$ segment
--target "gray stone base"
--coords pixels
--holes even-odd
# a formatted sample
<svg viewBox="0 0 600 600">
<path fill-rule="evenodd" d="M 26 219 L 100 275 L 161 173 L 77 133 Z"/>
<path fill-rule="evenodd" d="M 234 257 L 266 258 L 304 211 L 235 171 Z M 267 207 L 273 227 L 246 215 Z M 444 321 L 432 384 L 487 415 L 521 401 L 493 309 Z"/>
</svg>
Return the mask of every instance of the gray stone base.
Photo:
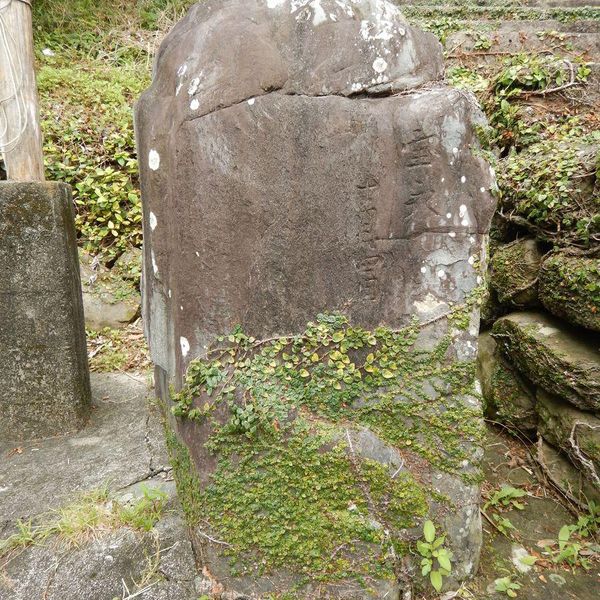
<svg viewBox="0 0 600 600">
<path fill-rule="evenodd" d="M 86 350 L 81 290 L 70 187 L 59 183 L 28 183 L 0 182 L 0 440 L 34 439 L 59 435 L 80 429 L 88 418 L 90 407 L 90 386 Z"/>
</svg>

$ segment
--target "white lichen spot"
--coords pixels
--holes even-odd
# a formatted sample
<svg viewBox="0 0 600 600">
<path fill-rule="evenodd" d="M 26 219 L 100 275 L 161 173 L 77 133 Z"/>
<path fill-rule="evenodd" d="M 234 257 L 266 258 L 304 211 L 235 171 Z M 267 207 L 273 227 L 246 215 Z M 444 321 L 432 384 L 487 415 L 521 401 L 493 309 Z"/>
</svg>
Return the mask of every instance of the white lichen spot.
<svg viewBox="0 0 600 600">
<path fill-rule="evenodd" d="M 441 183 L 444 183 L 445 181 L 445 177 L 442 177 L 441 179 Z"/>
<path fill-rule="evenodd" d="M 198 90 L 200 83 L 200 78 L 197 77 L 193 79 L 192 80 L 188 89 L 188 94 L 191 96 L 195 95 Z"/>
<path fill-rule="evenodd" d="M 179 68 L 177 72 L 177 76 L 179 77 L 182 77 L 186 73 L 188 68 L 187 64 L 183 63 Z"/>
<path fill-rule="evenodd" d="M 430 313 L 443 306 L 445 306 L 445 303 L 441 301 L 430 293 L 429 293 L 421 300 L 417 300 L 413 302 L 413 304 L 418 312 L 422 314 L 425 313 Z"/>
<path fill-rule="evenodd" d="M 168 291 L 168 297 L 171 298 L 172 298 L 172 291 L 170 288 Z"/>
<path fill-rule="evenodd" d="M 451 238 L 455 238 L 456 236 L 456 232 L 449 232 L 449 234 L 448 234 Z"/>
<path fill-rule="evenodd" d="M 463 175 L 461 178 L 461 183 L 464 183 L 462 184 L 466 183 L 466 176 Z"/>
<path fill-rule="evenodd" d="M 195 253 L 197 257 L 200 257 L 200 254 L 197 250 Z"/>
<path fill-rule="evenodd" d="M 481 193 L 485 193 L 486 192 L 486 188 L 485 187 L 481 187 L 480 189 Z"/>
<path fill-rule="evenodd" d="M 481 276 L 477 276 L 477 279 L 476 280 L 478 285 L 482 284 L 483 282 L 483 278 Z"/>
<path fill-rule="evenodd" d="M 150 169 L 154 171 L 158 170 L 160 166 L 160 157 L 159 153 L 155 150 L 151 149 L 149 153 L 148 160 L 148 164 Z"/>
<path fill-rule="evenodd" d="M 378 73 L 382 73 L 387 69 L 388 65 L 386 61 L 382 57 L 378 57 L 373 63 L 372 68 Z"/>
<path fill-rule="evenodd" d="M 529 552 L 523 547 L 515 544 L 512 546 L 511 557 L 511 561 L 517 570 L 521 573 L 528 573 L 532 568 L 532 566 L 524 563 L 522 559 L 529 557 Z"/>
<path fill-rule="evenodd" d="M 155 214 L 151 211 L 149 215 L 149 222 L 151 230 L 154 231 L 156 228 L 158 224 L 157 218 Z"/>
<path fill-rule="evenodd" d="M 452 151 L 455 156 L 458 155 L 459 151 L 460 150 L 456 147 L 455 146 L 452 150 Z"/>
<path fill-rule="evenodd" d="M 445 271 L 443 269 L 439 269 L 441 270 L 438 270 L 437 275 L 440 279 L 445 280 L 447 276 Z"/>
<path fill-rule="evenodd" d="M 185 337 L 181 336 L 180 339 L 180 344 L 182 356 L 185 357 L 187 356 L 190 350 L 190 346 L 189 342 Z"/>
<path fill-rule="evenodd" d="M 194 98 L 191 102 L 190 105 L 190 109 L 194 111 L 198 110 L 200 104 L 198 99 Z"/>
<path fill-rule="evenodd" d="M 467 206 L 463 204 L 459 208 L 459 217 L 462 218 L 466 215 L 467 211 Z"/>
<path fill-rule="evenodd" d="M 252 98 L 247 101 L 248 105 L 252 106 L 253 105 L 255 104 L 255 98 Z"/>
<path fill-rule="evenodd" d="M 363 88 L 362 84 L 358 82 L 356 82 L 352 84 L 351 89 L 352 92 L 358 92 L 362 90 Z"/>
<path fill-rule="evenodd" d="M 421 272 L 421 273 L 426 274 L 427 272 L 427 268 L 424 266 L 420 268 Z"/>
<path fill-rule="evenodd" d="M 183 305 L 180 305 L 180 310 L 183 311 L 184 309 Z"/>
<path fill-rule="evenodd" d="M 475 256 L 470 256 L 468 260 L 468 262 L 472 267 L 475 263 L 475 259 L 476 260 Z"/>
</svg>

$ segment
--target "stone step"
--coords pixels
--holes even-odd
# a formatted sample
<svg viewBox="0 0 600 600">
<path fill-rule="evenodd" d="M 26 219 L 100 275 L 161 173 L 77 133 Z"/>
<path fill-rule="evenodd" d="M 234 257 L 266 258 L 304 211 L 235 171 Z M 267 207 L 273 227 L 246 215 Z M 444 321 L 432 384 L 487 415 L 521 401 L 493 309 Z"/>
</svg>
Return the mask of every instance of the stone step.
<svg viewBox="0 0 600 600">
<path fill-rule="evenodd" d="M 467 23 L 457 31 L 448 35 L 444 43 L 447 52 L 472 52 L 480 50 L 484 52 L 538 52 L 549 51 L 562 56 L 582 56 L 586 59 L 591 60 L 596 57 L 600 57 L 600 21 L 579 21 L 580 30 L 575 31 L 563 23 L 555 21 L 514 21 L 500 23 L 491 27 L 487 24 L 483 27 L 478 23 Z M 488 41 L 489 49 L 485 47 Z"/>
<path fill-rule="evenodd" d="M 505 4 L 482 5 L 474 4 L 453 4 L 446 2 L 436 4 L 430 1 L 426 3 L 414 3 L 400 4 L 400 8 L 407 19 L 471 19 L 475 17 L 484 20 L 537 20 L 556 19 L 566 22 L 581 19 L 589 19 L 596 20 L 600 19 L 600 6 L 573 6 L 567 7 L 557 6 L 553 7 L 529 6 Z"/>
</svg>

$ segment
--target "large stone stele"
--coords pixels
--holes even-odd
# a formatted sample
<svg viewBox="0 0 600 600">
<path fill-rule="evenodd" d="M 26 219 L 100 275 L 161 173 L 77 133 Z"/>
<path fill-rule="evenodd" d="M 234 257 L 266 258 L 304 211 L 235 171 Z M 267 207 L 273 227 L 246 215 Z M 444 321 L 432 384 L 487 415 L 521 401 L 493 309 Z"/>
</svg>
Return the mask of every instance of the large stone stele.
<svg viewBox="0 0 600 600">
<path fill-rule="evenodd" d="M 161 397 L 168 401 L 170 385 L 176 392 L 177 428 L 197 469 L 184 486 L 201 519 L 197 530 L 205 572 L 217 590 L 255 597 L 290 594 L 304 598 L 396 598 L 414 571 L 409 547 L 422 536 L 424 519 L 433 518 L 453 555 L 450 581 L 467 577 L 476 568 L 480 546 L 478 467 L 482 408 L 473 393 L 479 315 L 474 294 L 485 258 L 483 250 L 493 209 L 493 172 L 471 149 L 477 147 L 476 125 L 483 117 L 470 96 L 436 82 L 442 73 L 442 49 L 433 36 L 410 27 L 391 3 L 381 0 L 229 0 L 196 4 L 162 44 L 152 86 L 137 105 L 136 122 L 144 204 L 145 258 L 143 312 Z"/>
</svg>

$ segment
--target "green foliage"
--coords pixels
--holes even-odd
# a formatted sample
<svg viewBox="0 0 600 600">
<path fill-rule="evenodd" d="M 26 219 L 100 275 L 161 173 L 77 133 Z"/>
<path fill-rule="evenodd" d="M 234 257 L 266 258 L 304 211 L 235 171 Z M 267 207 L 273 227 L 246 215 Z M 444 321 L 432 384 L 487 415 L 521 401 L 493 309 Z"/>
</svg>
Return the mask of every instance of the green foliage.
<svg viewBox="0 0 600 600">
<path fill-rule="evenodd" d="M 495 583 L 495 591 L 503 593 L 512 598 L 517 597 L 517 591 L 521 589 L 521 585 L 515 582 L 514 583 L 509 575 L 505 577 L 496 579 L 494 583 Z"/>
<path fill-rule="evenodd" d="M 18 533 L 0 541 L 0 558 L 17 549 L 44 543 L 50 538 L 55 536 L 68 545 L 76 546 L 83 540 L 102 531 L 127 526 L 137 529 L 149 531 L 161 517 L 166 503 L 166 495 L 156 490 L 144 489 L 142 498 L 134 502 L 129 506 L 124 506 L 109 495 L 108 489 L 104 487 L 84 494 L 77 500 L 62 508 L 40 517 L 36 522 L 18 520 L 17 525 Z"/>
<path fill-rule="evenodd" d="M 474 461 L 469 451 L 480 438 L 481 412 L 464 402 L 473 391 L 474 366 L 449 357 L 451 333 L 431 352 L 414 347 L 422 327 L 416 322 L 396 332 L 381 326 L 372 331 L 352 326 L 342 314 L 321 315 L 300 334 L 257 340 L 237 328 L 229 335 L 220 337 L 203 357 L 190 362 L 183 389 L 172 395 L 176 417 L 194 420 L 211 433 L 203 446 L 219 460 L 212 479 L 197 498 L 197 509 L 210 529 L 206 535 L 219 540 L 236 573 L 264 573 L 278 567 L 293 566 L 314 580 L 331 580 L 352 577 L 360 580 L 373 572 L 384 578 L 394 577 L 395 557 L 407 553 L 403 532 L 428 512 L 427 496 L 444 503 L 445 499 L 416 481 L 407 469 L 391 475 L 387 467 L 355 452 L 352 438 L 363 425 L 391 445 L 427 459 L 433 466 L 472 482 L 475 474 L 464 467 Z M 447 316 L 454 327 L 468 326 L 469 302 Z M 444 568 L 448 554 L 436 546 L 434 556 Z M 436 582 L 441 570 L 436 568 L 432 581 Z"/>
<path fill-rule="evenodd" d="M 584 194 L 584 184 L 597 174 L 590 171 L 590 164 L 597 170 L 600 156 L 594 146 L 600 139 L 600 134 L 596 132 L 582 136 L 581 130 L 575 126 L 567 129 L 559 139 L 545 140 L 531 145 L 519 153 L 511 152 L 498 170 L 498 180 L 502 193 L 501 204 L 507 212 L 511 211 L 536 227 L 539 237 L 552 241 L 561 239 L 586 244 L 600 232 L 600 197 L 590 191 Z M 579 198 L 579 202 L 573 200 Z"/>
<path fill-rule="evenodd" d="M 429 575 L 430 581 L 436 591 L 440 592 L 443 586 L 443 577 L 448 576 L 451 571 L 452 552 L 445 548 L 444 545 L 446 539 L 445 535 L 436 538 L 436 530 L 432 521 L 429 520 L 424 523 L 423 532 L 425 541 L 417 541 L 416 548 L 419 554 L 423 557 L 421 561 L 421 571 L 423 576 Z"/>
<path fill-rule="evenodd" d="M 351 326 L 342 315 L 321 315 L 303 334 L 259 342 L 238 330 L 220 341 L 227 343 L 208 351 L 207 358 L 194 360 L 189 365 L 184 389 L 174 396 L 173 414 L 204 423 L 224 402 L 229 407 L 231 418 L 221 431 L 221 436 L 244 436 L 249 439 L 276 434 L 288 426 L 290 409 L 307 408 L 316 414 L 336 422 L 349 419 L 368 426 L 387 442 L 399 447 L 408 447 L 441 469 L 469 479 L 470 475 L 462 471 L 461 462 L 471 459 L 466 448 L 481 437 L 480 412 L 460 400 L 461 395 L 473 394 L 474 366 L 472 362 L 447 360 L 451 337 L 447 336 L 431 353 L 413 348 L 421 327 L 417 322 L 396 332 L 380 326 L 374 332 Z M 456 326 L 468 326 L 464 308 L 455 310 L 449 317 Z"/>
<path fill-rule="evenodd" d="M 490 507 L 504 509 L 513 509 L 524 510 L 524 504 L 518 499 L 520 499 L 527 495 L 524 490 L 510 486 L 505 484 L 491 496 L 484 506 L 484 510 L 486 510 Z"/>
<path fill-rule="evenodd" d="M 173 468 L 174 478 L 176 483 L 178 498 L 187 520 L 190 525 L 196 525 L 200 520 L 203 514 L 202 501 L 202 496 L 200 490 L 200 482 L 196 473 L 196 469 L 187 446 L 179 441 L 166 420 L 164 424 L 166 442 L 171 464 Z"/>
<path fill-rule="evenodd" d="M 130 245 L 139 246 L 141 242 L 141 208 L 131 108 L 133 101 L 149 81 L 134 70 L 105 68 L 53 67 L 44 65 L 38 74 L 47 176 L 51 180 L 63 181 L 72 185 L 74 198 L 77 207 L 76 224 L 84 245 L 92 253 L 104 252 L 109 256 L 120 254 Z"/>
<path fill-rule="evenodd" d="M 386 467 L 373 461 L 350 457 L 344 443 L 337 442 L 330 428 L 296 422 L 295 429 L 284 437 L 258 438 L 252 441 L 240 437 L 220 461 L 212 483 L 205 491 L 203 499 L 203 515 L 229 546 L 225 553 L 231 559 L 234 570 L 246 573 L 258 567 L 259 574 L 278 567 L 293 567 L 313 579 L 324 580 L 349 577 L 359 578 L 376 571 L 383 577 L 392 577 L 392 565 L 383 562 L 379 555 L 381 545 L 391 547 L 390 533 L 414 525 L 414 519 L 424 515 L 428 509 L 424 489 L 406 472 L 392 479 Z M 361 561 L 352 563 L 348 555 L 357 545 L 365 548 Z M 373 503 L 380 526 L 369 519 L 369 502 Z"/>
<path fill-rule="evenodd" d="M 146 531 L 150 531 L 161 517 L 167 502 L 167 494 L 163 491 L 159 489 L 142 486 L 143 497 L 135 503 L 129 506 L 124 506 L 119 509 L 119 520 L 124 524 L 136 529 Z"/>
</svg>

